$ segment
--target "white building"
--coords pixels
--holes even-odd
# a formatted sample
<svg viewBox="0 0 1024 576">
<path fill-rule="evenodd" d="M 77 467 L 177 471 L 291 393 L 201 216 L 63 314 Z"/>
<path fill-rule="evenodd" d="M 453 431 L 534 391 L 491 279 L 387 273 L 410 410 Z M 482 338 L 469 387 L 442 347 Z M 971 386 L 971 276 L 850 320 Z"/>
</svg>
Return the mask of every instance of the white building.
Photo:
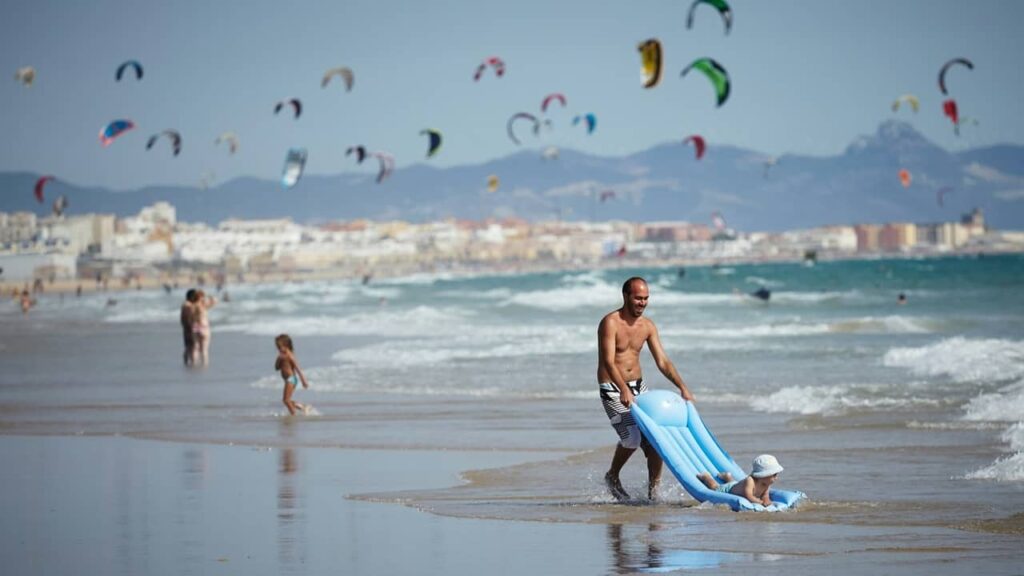
<svg viewBox="0 0 1024 576">
<path fill-rule="evenodd" d="M 24 212 L 6 213 L 0 212 L 0 245 L 7 244 L 13 244 L 31 240 L 36 235 L 37 222 L 37 218 L 35 214 L 30 212 Z"/>
</svg>

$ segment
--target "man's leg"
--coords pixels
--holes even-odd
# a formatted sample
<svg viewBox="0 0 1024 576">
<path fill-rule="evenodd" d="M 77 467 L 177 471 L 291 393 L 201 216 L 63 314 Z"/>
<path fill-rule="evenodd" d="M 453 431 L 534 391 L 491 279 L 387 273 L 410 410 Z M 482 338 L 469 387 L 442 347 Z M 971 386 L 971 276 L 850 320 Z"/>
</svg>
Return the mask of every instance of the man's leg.
<svg viewBox="0 0 1024 576">
<path fill-rule="evenodd" d="M 648 493 L 648 499 L 655 500 L 660 482 L 662 472 L 663 464 L 662 460 L 656 449 L 643 438 L 642 444 L 642 448 L 647 459 L 648 476 L 649 480 Z"/>
<path fill-rule="evenodd" d="M 635 451 L 635 448 L 626 448 L 617 443 L 610 469 L 605 476 L 605 481 L 614 498 L 621 501 L 630 499 L 629 494 L 625 491 L 621 484 L 619 475 L 625 464 Z"/>
</svg>

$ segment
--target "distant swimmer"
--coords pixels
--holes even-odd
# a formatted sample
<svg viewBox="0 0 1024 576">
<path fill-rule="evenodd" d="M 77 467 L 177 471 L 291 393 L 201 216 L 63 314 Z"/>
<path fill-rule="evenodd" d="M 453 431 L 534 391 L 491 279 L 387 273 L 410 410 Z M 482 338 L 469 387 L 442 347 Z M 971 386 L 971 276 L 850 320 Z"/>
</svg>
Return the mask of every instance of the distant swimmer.
<svg viewBox="0 0 1024 576">
<path fill-rule="evenodd" d="M 657 329 L 652 321 L 642 316 L 649 299 L 649 286 L 643 278 L 634 277 L 627 280 L 622 286 L 623 306 L 603 317 L 598 327 L 599 351 L 597 376 L 601 401 L 612 426 L 620 437 L 610 467 L 605 476 L 605 482 L 613 497 L 620 501 L 629 500 L 629 495 L 621 485 L 620 471 L 638 447 L 642 447 L 648 462 L 648 498 L 655 498 L 662 470 L 662 460 L 654 448 L 644 439 L 629 409 L 636 396 L 648 391 L 641 374 L 640 352 L 646 344 L 660 372 L 676 386 L 684 399 L 694 401 L 693 396 L 663 349 Z"/>
<path fill-rule="evenodd" d="M 116 306 L 118 302 L 116 299 L 112 298 L 108 298 L 106 302 L 106 307 L 112 307 Z"/>
<path fill-rule="evenodd" d="M 765 287 L 762 286 L 757 290 L 751 293 L 750 295 L 763 301 L 769 301 L 771 296 L 771 291 Z"/>
<path fill-rule="evenodd" d="M 295 415 L 297 410 L 308 414 L 309 406 L 300 404 L 292 399 L 295 390 L 301 379 L 303 388 L 309 389 L 308 383 L 301 369 L 295 356 L 293 342 L 289 335 L 281 334 L 275 338 L 275 345 L 278 351 L 278 355 L 275 364 L 275 370 L 279 371 L 284 382 L 283 402 L 291 415 Z"/>
<path fill-rule="evenodd" d="M 901 292 L 898 296 L 897 300 L 897 304 L 899 305 L 903 305 L 907 303 L 907 298 L 905 294 Z"/>
<path fill-rule="evenodd" d="M 369 284 L 372 278 L 372 274 L 364 274 L 362 278 L 362 284 L 365 285 Z"/>
<path fill-rule="evenodd" d="M 685 277 L 686 271 L 684 267 L 680 267 L 677 271 L 677 278 L 681 279 Z"/>
</svg>

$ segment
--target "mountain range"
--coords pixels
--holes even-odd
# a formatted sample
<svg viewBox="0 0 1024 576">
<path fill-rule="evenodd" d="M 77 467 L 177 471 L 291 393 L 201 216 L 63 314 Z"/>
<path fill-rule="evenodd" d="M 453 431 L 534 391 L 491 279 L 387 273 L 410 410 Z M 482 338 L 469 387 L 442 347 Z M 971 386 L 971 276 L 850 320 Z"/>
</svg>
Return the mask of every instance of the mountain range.
<svg viewBox="0 0 1024 576">
<path fill-rule="evenodd" d="M 828 225 L 895 221 L 916 222 L 949 221 L 976 207 L 984 210 L 988 225 L 1002 229 L 1024 229 L 1024 146 L 1001 145 L 951 152 L 933 144 L 906 122 L 887 120 L 873 134 L 857 138 L 839 155 L 824 157 L 785 155 L 775 158 L 756 151 L 710 143 L 702 160 L 695 159 L 694 148 L 676 141 L 623 157 L 601 157 L 563 148 L 556 158 L 545 159 L 539 150 L 523 151 L 480 164 L 441 168 L 419 164 L 396 170 L 379 185 L 372 173 L 346 173 L 330 176 L 306 175 L 294 189 L 284 190 L 278 181 L 241 177 L 208 188 L 153 186 L 126 192 L 53 181 L 45 188 L 48 199 L 63 194 L 69 199 L 69 214 L 95 212 L 128 216 L 161 199 L 175 205 L 179 221 L 215 223 L 228 218 L 290 218 L 302 224 L 354 219 L 428 221 L 446 218 L 474 219 L 516 217 L 532 221 L 553 219 L 710 222 L 712 213 L 719 212 L 735 229 L 774 231 Z M 36 202 L 32 193 L 37 173 L 0 172 L 0 212 L 33 211 L 42 216 L 49 208 Z M 501 181 L 497 192 L 487 192 L 488 176 L 496 175 Z M 913 178 L 908 188 L 902 185 L 898 173 L 905 168 Z"/>
</svg>

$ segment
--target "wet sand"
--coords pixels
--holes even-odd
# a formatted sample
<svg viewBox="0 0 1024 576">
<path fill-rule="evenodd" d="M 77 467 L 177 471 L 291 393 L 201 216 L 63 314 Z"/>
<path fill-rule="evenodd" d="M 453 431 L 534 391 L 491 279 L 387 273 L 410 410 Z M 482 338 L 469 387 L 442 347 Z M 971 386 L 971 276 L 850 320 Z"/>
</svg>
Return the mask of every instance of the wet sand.
<svg viewBox="0 0 1024 576">
<path fill-rule="evenodd" d="M 1019 574 L 1019 518 L 1007 520 L 1016 532 L 1000 534 L 915 522 L 913 507 L 856 502 L 808 503 L 791 513 L 743 514 L 696 505 L 670 483 L 663 492 L 664 502 L 617 504 L 594 489 L 595 478 L 569 480 L 561 492 L 540 496 L 533 487 L 551 474 L 601 470 L 608 454 L 601 450 L 553 459 L 551 454 L 467 451 L 365 450 L 301 447 L 267 448 L 164 442 L 113 437 L 77 438 L 59 437 L 0 437 L 3 520 L 0 530 L 5 574 L 133 574 L 234 573 L 257 574 L 452 574 L 499 573 L 619 574 L 680 572 L 715 567 L 716 573 Z"/>
</svg>

